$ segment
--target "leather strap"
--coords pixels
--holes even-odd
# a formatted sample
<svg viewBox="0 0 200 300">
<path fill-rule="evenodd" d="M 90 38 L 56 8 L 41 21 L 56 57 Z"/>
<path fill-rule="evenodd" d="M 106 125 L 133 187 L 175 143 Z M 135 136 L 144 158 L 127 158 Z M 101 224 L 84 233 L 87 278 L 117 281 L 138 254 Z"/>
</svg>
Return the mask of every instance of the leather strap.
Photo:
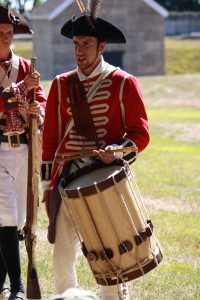
<svg viewBox="0 0 200 300">
<path fill-rule="evenodd" d="M 27 139 L 25 131 L 24 133 L 18 134 L 19 138 L 20 145 L 21 144 L 27 144 Z M 13 144 L 17 144 L 17 134 L 16 136 L 14 132 L 10 137 L 10 139 L 12 143 Z M 7 135 L 3 135 L 2 138 L 1 142 L 2 141 L 4 143 L 8 143 L 9 141 L 9 136 Z"/>
<path fill-rule="evenodd" d="M 5 130 L 6 125 L 7 113 L 3 113 L 1 117 L 0 118 L 0 145 L 1 143 L 3 134 Z"/>
<path fill-rule="evenodd" d="M 7 74 L 3 80 L 2 84 L 1 84 L 4 89 L 10 86 L 13 81 L 15 83 L 17 80 L 19 68 L 19 56 L 18 56 L 13 53 L 12 54 L 12 66 L 11 71 L 9 76 L 8 78 Z M 1 76 L 4 76 L 5 72 L 1 69 L 0 70 L 0 78 L 4 78 Z"/>
<path fill-rule="evenodd" d="M 72 113 L 74 121 L 74 125 L 77 133 L 80 135 L 93 140 L 95 141 L 97 148 L 99 148 L 97 135 L 96 132 L 91 113 L 87 100 L 86 94 L 82 83 L 79 79 L 78 75 L 76 70 L 72 71 L 71 71 L 67 78 L 68 87 L 69 91 L 69 96 Z"/>
<path fill-rule="evenodd" d="M 11 71 L 9 77 L 7 74 L 5 77 L 1 85 L 4 89 L 8 87 L 12 84 L 12 82 L 16 83 L 17 81 L 19 69 L 19 65 L 20 61 L 19 56 L 18 56 L 13 53 L 12 54 L 12 66 Z M 0 113 L 0 144 L 1 142 L 2 136 L 5 130 L 7 115 L 6 111 L 5 113 L 4 111 L 1 115 Z M 21 120 L 24 128 L 27 134 L 28 134 L 28 126 L 26 121 L 23 116 L 23 112 L 19 111 L 18 112 L 18 116 Z M 0 68 L 0 79 L 4 77 L 5 72 Z"/>
</svg>

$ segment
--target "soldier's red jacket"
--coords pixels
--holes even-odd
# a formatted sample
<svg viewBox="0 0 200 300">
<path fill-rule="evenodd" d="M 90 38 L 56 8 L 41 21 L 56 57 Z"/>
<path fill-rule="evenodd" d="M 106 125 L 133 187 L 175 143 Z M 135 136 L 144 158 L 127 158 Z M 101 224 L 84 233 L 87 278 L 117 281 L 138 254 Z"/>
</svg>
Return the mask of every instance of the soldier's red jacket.
<svg viewBox="0 0 200 300">
<path fill-rule="evenodd" d="M 14 101 L 15 95 L 12 89 L 12 88 L 9 90 L 5 90 L 0 92 L 0 112 L 6 112 L 14 110 L 18 110 L 19 106 L 19 104 L 16 99 L 16 101 Z M 17 77 L 17 81 L 16 79 L 15 83 L 19 83 L 20 82 L 29 74 L 30 74 L 30 61 L 25 59 L 22 57 L 18 57 L 19 61 L 18 71 Z M 46 99 L 44 93 L 44 92 L 41 86 L 39 86 L 36 91 L 36 100 L 40 103 L 44 110 L 45 110 L 46 103 Z M 8 100 L 11 99 L 12 99 L 12 101 Z"/>
<path fill-rule="evenodd" d="M 146 111 L 140 86 L 136 78 L 122 70 L 118 68 L 108 75 L 101 83 L 93 97 L 88 98 L 89 104 L 100 146 L 103 150 L 107 145 L 118 144 L 124 147 L 136 145 L 139 153 L 148 145 L 149 141 L 148 121 Z M 72 116 L 69 99 L 67 80 L 68 72 L 60 75 L 53 80 L 47 101 L 45 122 L 44 123 L 42 166 L 42 179 L 46 182 L 51 179 L 51 186 L 54 185 L 63 166 L 58 164 L 55 160 L 55 155 L 58 148 L 59 153 L 70 151 L 90 150 L 95 148 L 94 142 L 77 134 L 74 126 L 69 129 L 69 133 L 65 136 L 65 132 Z M 100 74 L 83 81 L 84 87 L 87 94 L 100 75 Z M 136 159 L 132 153 L 124 154 L 124 159 L 131 163 Z M 61 92 L 59 100 L 59 88 Z"/>
</svg>

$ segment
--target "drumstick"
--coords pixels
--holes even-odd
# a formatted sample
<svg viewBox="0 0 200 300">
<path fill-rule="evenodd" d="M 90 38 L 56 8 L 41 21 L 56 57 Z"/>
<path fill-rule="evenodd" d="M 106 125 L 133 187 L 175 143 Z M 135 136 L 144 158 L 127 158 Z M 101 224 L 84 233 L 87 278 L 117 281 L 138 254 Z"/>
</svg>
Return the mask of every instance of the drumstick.
<svg viewBox="0 0 200 300">
<path fill-rule="evenodd" d="M 60 163 L 72 160 L 88 157 L 91 157 L 98 156 L 97 154 L 90 150 L 86 151 L 80 151 L 74 152 L 58 153 L 56 161 Z M 138 148 L 136 146 L 132 146 L 130 147 L 126 147 L 122 148 L 118 147 L 119 148 L 113 148 L 108 151 L 115 152 L 137 152 Z"/>
</svg>

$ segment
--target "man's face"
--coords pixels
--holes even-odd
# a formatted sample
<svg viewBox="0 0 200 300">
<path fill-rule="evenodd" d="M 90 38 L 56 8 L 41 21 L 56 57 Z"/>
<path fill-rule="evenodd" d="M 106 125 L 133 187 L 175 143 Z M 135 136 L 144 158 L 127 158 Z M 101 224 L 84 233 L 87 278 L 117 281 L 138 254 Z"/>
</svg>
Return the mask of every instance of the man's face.
<svg viewBox="0 0 200 300">
<path fill-rule="evenodd" d="M 2 50 L 4 52 L 9 52 L 11 44 L 13 40 L 13 25 L 9 24 L 0 24 L 0 54 Z"/>
<path fill-rule="evenodd" d="M 98 39 L 94 37 L 88 36 L 75 36 L 77 37 L 73 37 L 74 53 L 75 58 L 78 66 L 82 72 L 84 74 L 87 76 L 91 74 L 92 72 L 100 62 L 101 55 L 105 47 L 105 42 L 103 42 L 99 43 Z"/>
</svg>

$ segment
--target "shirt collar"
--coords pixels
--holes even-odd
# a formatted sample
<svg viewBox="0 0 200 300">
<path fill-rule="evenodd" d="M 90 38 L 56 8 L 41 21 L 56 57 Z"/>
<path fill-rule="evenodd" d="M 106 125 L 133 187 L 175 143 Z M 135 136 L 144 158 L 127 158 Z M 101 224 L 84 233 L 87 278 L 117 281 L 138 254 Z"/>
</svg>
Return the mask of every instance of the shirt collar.
<svg viewBox="0 0 200 300">
<path fill-rule="evenodd" d="M 83 74 L 79 68 L 80 67 L 77 67 L 77 71 L 80 81 L 83 81 L 96 76 L 99 74 L 100 74 L 107 68 L 108 64 L 108 63 L 105 62 L 103 56 L 101 56 L 101 60 L 100 62 L 91 74 L 87 76 Z"/>
<path fill-rule="evenodd" d="M 11 49 L 9 53 L 9 54 L 7 58 L 8 59 L 2 60 L 0 60 L 1 64 L 3 62 L 8 62 L 12 59 L 13 53 Z"/>
<path fill-rule="evenodd" d="M 12 51 L 10 51 L 8 58 L 5 60 L 0 60 L 0 66 L 5 70 L 7 70 L 9 67 L 11 63 L 12 59 Z"/>
</svg>

